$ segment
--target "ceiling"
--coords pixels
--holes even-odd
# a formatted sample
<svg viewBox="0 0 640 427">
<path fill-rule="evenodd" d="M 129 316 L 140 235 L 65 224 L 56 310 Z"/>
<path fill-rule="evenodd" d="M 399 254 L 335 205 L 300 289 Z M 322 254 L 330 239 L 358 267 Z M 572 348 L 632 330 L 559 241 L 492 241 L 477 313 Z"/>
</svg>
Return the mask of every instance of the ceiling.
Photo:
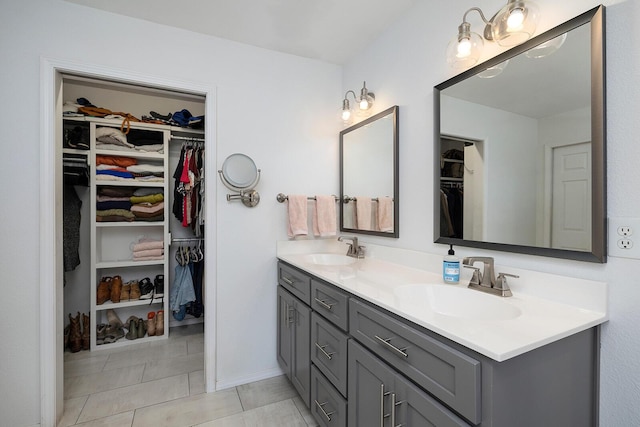
<svg viewBox="0 0 640 427">
<path fill-rule="evenodd" d="M 343 64 L 384 31 L 418 0 L 202 0 L 193 0 L 183 3 L 167 0 L 65 0 L 72 3 L 222 38 L 277 51 L 339 64 Z"/>
</svg>

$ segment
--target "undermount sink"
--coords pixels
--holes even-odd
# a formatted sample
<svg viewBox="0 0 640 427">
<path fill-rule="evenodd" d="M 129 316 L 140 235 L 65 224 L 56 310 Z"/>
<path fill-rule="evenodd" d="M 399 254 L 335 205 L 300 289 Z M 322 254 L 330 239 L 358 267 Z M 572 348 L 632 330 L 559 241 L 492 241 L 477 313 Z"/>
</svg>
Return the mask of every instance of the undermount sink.
<svg viewBox="0 0 640 427">
<path fill-rule="evenodd" d="M 352 264 L 357 260 L 355 258 L 340 254 L 328 253 L 317 253 L 315 254 L 309 254 L 305 256 L 305 261 L 316 265 L 331 266 L 342 266 Z"/>
<path fill-rule="evenodd" d="M 421 284 L 400 285 L 394 292 L 399 303 L 407 310 L 424 312 L 429 311 L 445 316 L 473 320 L 508 320 L 518 318 L 522 313 L 520 309 L 510 304 L 501 297 L 487 294 L 474 290 L 459 286 L 436 284 Z"/>
</svg>

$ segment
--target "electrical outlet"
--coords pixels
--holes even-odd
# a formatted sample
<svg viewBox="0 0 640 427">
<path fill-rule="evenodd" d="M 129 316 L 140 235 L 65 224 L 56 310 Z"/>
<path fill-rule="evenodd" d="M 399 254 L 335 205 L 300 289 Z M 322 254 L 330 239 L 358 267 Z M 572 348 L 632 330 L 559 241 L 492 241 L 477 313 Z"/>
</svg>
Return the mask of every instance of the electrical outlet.
<svg viewBox="0 0 640 427">
<path fill-rule="evenodd" d="M 608 219 L 609 229 L 608 256 L 615 257 L 619 257 L 636 259 L 640 259 L 640 238 L 636 245 L 634 231 L 640 230 L 640 218 L 628 218 L 617 217 Z"/>
</svg>

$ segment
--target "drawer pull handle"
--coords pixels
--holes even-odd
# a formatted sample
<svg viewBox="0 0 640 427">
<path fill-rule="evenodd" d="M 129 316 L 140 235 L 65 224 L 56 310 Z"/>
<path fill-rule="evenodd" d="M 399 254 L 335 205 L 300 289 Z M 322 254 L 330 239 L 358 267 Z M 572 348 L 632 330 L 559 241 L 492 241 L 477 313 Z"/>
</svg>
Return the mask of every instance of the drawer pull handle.
<svg viewBox="0 0 640 427">
<path fill-rule="evenodd" d="M 290 327 L 290 324 L 295 322 L 295 316 L 297 312 L 296 311 L 294 307 L 292 306 L 287 305 L 287 314 L 286 312 L 287 320 L 287 326 Z M 294 316 L 291 316 L 291 313 L 294 313 Z"/>
<path fill-rule="evenodd" d="M 384 427 L 384 417 L 385 419 L 384 412 L 384 399 L 385 395 L 384 388 L 384 384 L 381 384 L 380 397 L 380 427 Z"/>
<path fill-rule="evenodd" d="M 337 353 L 333 352 L 329 353 L 325 350 L 324 350 L 327 346 L 328 345 L 320 346 L 316 341 L 315 346 L 330 360 L 332 360 L 332 356 Z"/>
<path fill-rule="evenodd" d="M 336 412 L 334 411 L 327 413 L 323 407 L 329 402 L 320 403 L 316 400 L 314 400 L 314 401 L 316 405 L 322 413 L 327 419 L 329 421 L 331 421 L 331 415 L 332 415 Z"/>
<path fill-rule="evenodd" d="M 282 277 L 283 281 L 289 285 L 294 286 L 294 281 L 292 281 L 292 280 L 288 278 L 283 275 Z"/>
<path fill-rule="evenodd" d="M 313 299 L 319 304 L 325 308 L 329 310 L 331 310 L 333 305 L 335 305 L 335 303 L 327 303 L 326 301 L 322 300 L 321 300 L 316 297 L 316 298 Z"/>
<path fill-rule="evenodd" d="M 409 356 L 406 352 L 407 348 L 406 347 L 401 349 L 395 346 L 389 342 L 392 338 L 386 339 L 384 339 L 376 335 L 375 334 L 375 338 L 381 343 L 385 345 L 392 350 L 405 358 Z"/>
</svg>

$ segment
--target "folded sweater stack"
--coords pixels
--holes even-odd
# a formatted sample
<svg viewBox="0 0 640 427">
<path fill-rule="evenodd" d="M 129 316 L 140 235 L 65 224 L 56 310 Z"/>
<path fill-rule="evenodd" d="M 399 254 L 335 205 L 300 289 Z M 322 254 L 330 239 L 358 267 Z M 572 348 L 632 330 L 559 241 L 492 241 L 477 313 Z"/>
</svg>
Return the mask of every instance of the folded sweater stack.
<svg viewBox="0 0 640 427">
<path fill-rule="evenodd" d="M 142 238 L 138 240 L 138 242 L 134 243 L 132 249 L 134 262 L 135 261 L 160 260 L 164 259 L 164 242 L 160 240 L 155 240 L 147 238 Z"/>
<path fill-rule="evenodd" d="M 135 189 L 124 187 L 99 187 L 96 199 L 96 221 L 101 222 L 142 221 L 154 222 L 164 220 L 164 195 L 156 188 L 141 188 Z"/>
</svg>

